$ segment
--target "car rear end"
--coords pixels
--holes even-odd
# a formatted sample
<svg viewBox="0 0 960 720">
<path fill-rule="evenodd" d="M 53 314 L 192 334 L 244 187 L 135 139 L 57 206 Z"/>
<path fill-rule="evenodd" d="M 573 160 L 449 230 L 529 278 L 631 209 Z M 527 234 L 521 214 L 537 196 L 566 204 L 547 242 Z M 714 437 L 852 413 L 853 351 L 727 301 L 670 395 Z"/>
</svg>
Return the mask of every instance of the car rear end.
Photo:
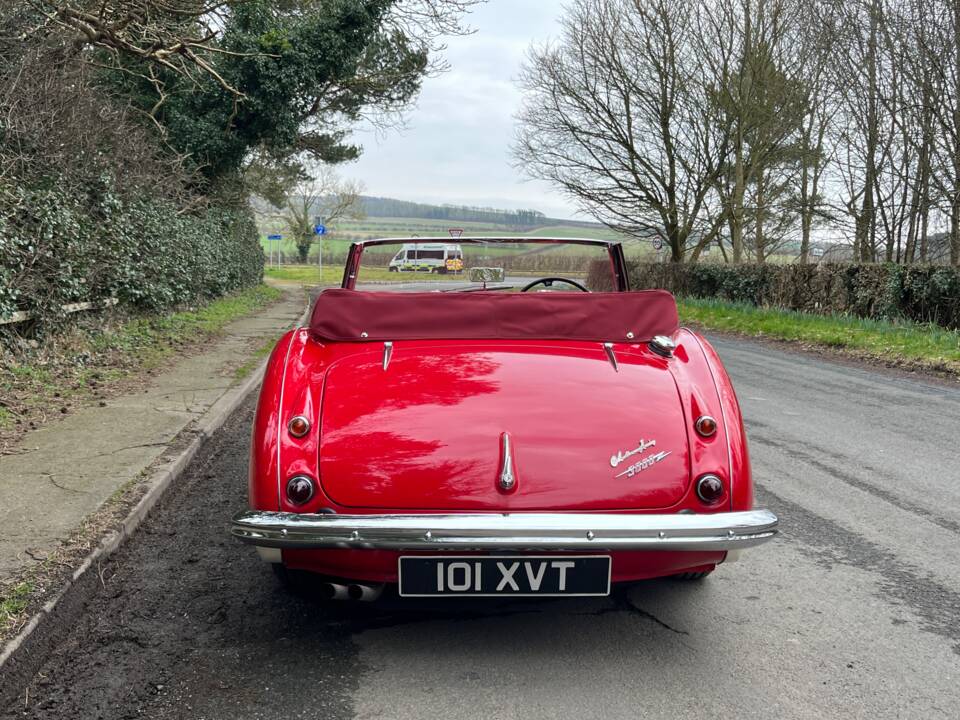
<svg viewBox="0 0 960 720">
<path fill-rule="evenodd" d="M 399 583 L 403 595 L 604 595 L 612 582 L 709 571 L 733 551 L 759 544 L 776 533 L 776 518 L 767 511 L 753 510 L 750 471 L 737 403 L 713 351 L 695 334 L 674 328 L 669 337 L 622 338 L 618 343 L 576 339 L 458 338 L 327 340 L 311 329 L 297 330 L 283 342 L 282 376 L 265 383 L 255 431 L 277 438 L 273 449 L 255 443 L 251 467 L 251 510 L 234 519 L 233 535 L 264 549 L 261 554 L 290 568 L 372 583 Z"/>
</svg>

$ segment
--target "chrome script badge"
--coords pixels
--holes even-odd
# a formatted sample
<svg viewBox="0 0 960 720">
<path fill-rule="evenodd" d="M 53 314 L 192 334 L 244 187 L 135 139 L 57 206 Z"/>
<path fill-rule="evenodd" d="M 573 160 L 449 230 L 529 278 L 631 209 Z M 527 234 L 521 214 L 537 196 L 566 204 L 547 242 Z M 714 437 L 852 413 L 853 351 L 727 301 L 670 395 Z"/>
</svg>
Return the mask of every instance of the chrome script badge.
<svg viewBox="0 0 960 720">
<path fill-rule="evenodd" d="M 617 454 L 610 457 L 610 464 L 614 469 L 626 459 L 637 454 L 641 453 L 647 449 L 656 446 L 656 441 L 654 440 L 645 441 L 641 439 L 637 448 L 627 451 L 619 451 Z"/>
<path fill-rule="evenodd" d="M 627 468 L 623 471 L 614 476 L 617 478 L 624 476 L 631 478 L 640 472 L 650 467 L 655 464 L 660 462 L 672 453 L 669 451 L 662 451 L 641 459 Z"/>
</svg>

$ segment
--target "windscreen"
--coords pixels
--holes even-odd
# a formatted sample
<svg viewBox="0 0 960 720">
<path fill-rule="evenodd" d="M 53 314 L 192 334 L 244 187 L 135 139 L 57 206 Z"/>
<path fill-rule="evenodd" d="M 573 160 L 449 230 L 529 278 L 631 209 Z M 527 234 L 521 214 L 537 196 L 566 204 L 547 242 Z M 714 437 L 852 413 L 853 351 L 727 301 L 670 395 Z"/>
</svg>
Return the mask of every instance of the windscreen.
<svg viewBox="0 0 960 720">
<path fill-rule="evenodd" d="M 514 293 L 532 285 L 528 292 L 576 292 L 591 285 L 591 270 L 609 273 L 608 251 L 606 247 L 566 243 L 432 242 L 412 238 L 395 244 L 374 245 L 364 248 L 356 283 L 357 290 L 384 290 L 386 285 L 412 291 L 495 290 Z"/>
</svg>

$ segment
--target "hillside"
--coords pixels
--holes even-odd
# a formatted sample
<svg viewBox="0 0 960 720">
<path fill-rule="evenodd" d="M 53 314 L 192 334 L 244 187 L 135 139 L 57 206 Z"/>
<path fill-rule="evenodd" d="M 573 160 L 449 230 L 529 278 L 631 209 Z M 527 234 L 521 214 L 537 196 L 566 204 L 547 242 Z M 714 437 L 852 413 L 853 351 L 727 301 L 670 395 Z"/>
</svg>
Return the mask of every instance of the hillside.
<svg viewBox="0 0 960 720">
<path fill-rule="evenodd" d="M 361 200 L 367 216 L 364 220 L 342 220 L 330 225 L 324 240 L 324 256 L 332 262 L 341 261 L 350 243 L 357 240 L 388 237 L 405 238 L 435 236 L 447 236 L 450 229 L 459 228 L 469 235 L 490 237 L 502 235 L 538 237 L 585 237 L 625 241 L 627 255 L 636 256 L 651 252 L 648 245 L 626 237 L 598 223 L 551 218 L 536 210 L 513 211 L 500 209 L 418 203 L 386 198 L 363 196 Z M 281 221 L 272 216 L 265 203 L 254 204 L 258 214 L 264 250 L 269 254 L 276 253 L 278 244 L 283 254 L 291 258 L 295 253 L 295 245 Z M 285 235 L 280 243 L 267 243 L 266 235 L 275 233 Z M 316 257 L 315 249 L 310 251 L 311 259 Z"/>
<path fill-rule="evenodd" d="M 461 205 L 439 205 L 406 201 L 389 198 L 369 196 L 362 196 L 361 200 L 367 217 L 374 218 L 437 220 L 449 223 L 479 223 L 518 228 L 529 228 L 549 226 L 576 227 L 580 228 L 602 230 L 605 226 L 592 222 L 567 220 L 547 217 L 544 213 L 534 209 L 511 210 Z"/>
</svg>

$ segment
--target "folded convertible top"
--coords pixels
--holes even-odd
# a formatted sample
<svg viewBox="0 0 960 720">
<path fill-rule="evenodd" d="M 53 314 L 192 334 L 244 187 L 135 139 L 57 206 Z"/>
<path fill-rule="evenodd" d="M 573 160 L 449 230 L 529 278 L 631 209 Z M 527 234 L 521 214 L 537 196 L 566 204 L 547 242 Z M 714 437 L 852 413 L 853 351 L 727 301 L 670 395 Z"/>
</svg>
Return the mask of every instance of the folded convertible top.
<svg viewBox="0 0 960 720">
<path fill-rule="evenodd" d="M 371 292 L 331 288 L 319 294 L 311 314 L 310 330 L 317 339 L 348 342 L 444 339 L 547 339 L 610 342 L 645 342 L 657 335 L 672 335 L 679 327 L 675 300 L 670 293 L 660 290 L 603 293 L 555 292 L 527 293 L 507 293 L 494 291 L 413 293 L 395 292 Z"/>
</svg>

